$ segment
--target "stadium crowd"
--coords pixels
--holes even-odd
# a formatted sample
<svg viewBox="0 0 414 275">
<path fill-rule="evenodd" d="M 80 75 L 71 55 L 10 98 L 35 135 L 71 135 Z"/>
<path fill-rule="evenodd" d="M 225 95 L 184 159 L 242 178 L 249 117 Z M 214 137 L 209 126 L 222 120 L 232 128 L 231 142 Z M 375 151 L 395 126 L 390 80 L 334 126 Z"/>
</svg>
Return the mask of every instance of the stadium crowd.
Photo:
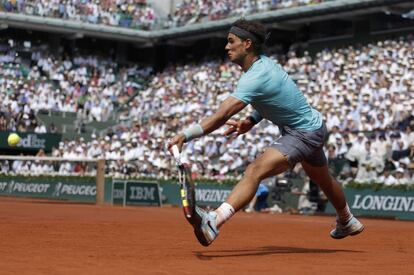
<svg viewBox="0 0 414 275">
<path fill-rule="evenodd" d="M 344 182 L 355 181 L 364 183 L 377 182 L 388 184 L 414 184 L 414 81 L 414 39 L 410 37 L 382 41 L 361 46 L 352 46 L 321 51 L 312 58 L 306 51 L 301 57 L 292 52 L 285 56 L 275 56 L 295 80 L 312 105 L 322 113 L 330 133 L 327 140 L 326 153 L 333 170 Z M 130 176 L 167 178 L 174 174 L 173 163 L 165 148 L 166 139 L 187 125 L 199 121 L 218 107 L 219 103 L 232 92 L 241 74 L 239 68 L 229 63 L 215 60 L 198 64 L 169 67 L 154 76 L 148 87 L 139 93 L 120 114 L 120 124 L 110 130 L 103 136 L 93 136 L 91 143 L 83 140 L 70 141 L 66 140 L 53 150 L 53 156 L 74 157 L 95 157 L 104 155 L 108 162 L 107 168 L 109 173 L 119 176 L 126 175 Z M 265 147 L 270 145 L 279 133 L 278 128 L 265 121 L 244 136 L 227 138 L 221 135 L 223 129 L 186 144 L 183 155 L 191 164 L 194 177 L 214 178 L 220 180 L 240 177 L 246 167 Z M 55 170 L 62 174 L 82 170 L 78 165 L 68 164 Z M 9 78 L 7 74 L 0 81 L 0 91 L 3 98 L 8 95 L 5 82 Z M 70 90 L 59 89 L 58 94 L 72 95 L 77 89 L 66 87 Z M 2 171 L 13 171 L 6 164 Z M 103 70 L 101 80 L 109 75 Z M 244 116 L 252 109 L 247 108 Z M 114 80 L 115 86 L 120 83 Z M 29 105 L 29 110 L 35 109 Z"/>
<path fill-rule="evenodd" d="M 245 16 L 250 14 L 263 12 L 273 10 L 320 3 L 330 0 L 249 0 L 241 0 L 235 1 L 227 0 L 223 1 L 213 0 L 187 0 L 177 4 L 175 11 L 173 15 L 169 15 L 165 25 L 167 27 L 176 27 L 195 23 L 218 20 L 230 17 L 236 17 Z"/>
<path fill-rule="evenodd" d="M 160 26 L 167 28 L 176 27 L 201 22 L 223 19 L 229 17 L 246 15 L 265 11 L 319 3 L 330 0 L 243 0 L 233 1 L 227 0 L 223 1 L 213 0 L 185 0 L 176 4 L 174 11 L 165 18 L 158 16 L 151 4 L 151 1 L 145 0 L 88 0 L 82 1 L 72 0 L 66 1 L 34 0 L 26 1 L 18 0 L 14 1 L 10 0 L 1 0 L 0 5 L 0 11 L 13 12 L 44 17 L 50 17 L 68 20 L 72 20 L 95 24 L 100 24 L 145 30 L 154 29 Z"/>
<path fill-rule="evenodd" d="M 30 60 L 26 60 L 18 54 L 18 49 L 24 46 L 12 40 L 0 42 L 0 103 L 0 131 L 13 131 L 24 132 L 29 131 L 44 132 L 44 125 L 36 119 L 36 113 L 41 110 L 64 112 L 77 112 L 85 123 L 93 121 L 104 121 L 108 120 L 116 107 L 124 102 L 140 87 L 140 80 L 148 77 L 151 73 L 152 68 L 141 68 L 136 65 L 121 65 L 108 58 L 95 55 L 84 55 L 78 52 L 72 56 L 66 55 L 62 58 L 55 57 L 51 54 L 47 45 L 37 45 L 32 52 Z"/>
<path fill-rule="evenodd" d="M 13 12 L 44 17 L 50 17 L 77 21 L 94 24 L 105 24 L 105 25 L 139 29 L 149 29 L 153 27 L 157 18 L 154 10 L 146 0 L 119 0 L 115 1 L 107 0 L 95 0 L 79 1 L 75 0 L 63 1 L 37 0 L 23 1 L 19 0 L 15 1 L 7 0 L 1 0 L 2 4 L 0 7 L 0 11 Z"/>
</svg>

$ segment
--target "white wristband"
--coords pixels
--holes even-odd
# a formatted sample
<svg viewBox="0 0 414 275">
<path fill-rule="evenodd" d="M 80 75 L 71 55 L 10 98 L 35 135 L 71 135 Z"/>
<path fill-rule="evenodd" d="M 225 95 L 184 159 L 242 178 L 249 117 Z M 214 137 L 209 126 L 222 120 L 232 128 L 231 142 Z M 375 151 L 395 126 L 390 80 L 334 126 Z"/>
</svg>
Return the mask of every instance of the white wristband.
<svg viewBox="0 0 414 275">
<path fill-rule="evenodd" d="M 204 131 L 200 124 L 196 124 L 192 125 L 183 131 L 183 133 L 186 139 L 186 142 L 188 142 L 196 138 L 203 136 L 204 132 Z"/>
</svg>

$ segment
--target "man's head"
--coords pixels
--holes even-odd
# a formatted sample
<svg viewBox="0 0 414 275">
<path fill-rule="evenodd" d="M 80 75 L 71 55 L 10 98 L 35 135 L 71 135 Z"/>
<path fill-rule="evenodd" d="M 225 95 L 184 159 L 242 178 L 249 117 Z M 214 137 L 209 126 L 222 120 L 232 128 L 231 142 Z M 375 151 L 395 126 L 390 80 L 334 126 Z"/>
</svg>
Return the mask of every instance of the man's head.
<svg viewBox="0 0 414 275">
<path fill-rule="evenodd" d="M 260 23 L 252 21 L 248 21 L 241 19 L 235 22 L 230 29 L 227 39 L 228 41 L 225 47 L 231 61 L 239 64 L 244 57 L 250 54 L 256 56 L 261 54 L 263 50 L 263 46 L 267 35 L 265 26 Z"/>
</svg>

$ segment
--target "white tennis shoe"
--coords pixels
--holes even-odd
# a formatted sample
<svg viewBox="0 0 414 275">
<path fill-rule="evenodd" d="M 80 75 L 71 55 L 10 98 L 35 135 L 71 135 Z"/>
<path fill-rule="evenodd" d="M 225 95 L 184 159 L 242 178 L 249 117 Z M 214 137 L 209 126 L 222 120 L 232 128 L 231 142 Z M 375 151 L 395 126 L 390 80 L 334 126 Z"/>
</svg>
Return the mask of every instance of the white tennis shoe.
<svg viewBox="0 0 414 275">
<path fill-rule="evenodd" d="M 344 238 L 348 236 L 352 236 L 356 235 L 360 233 L 364 230 L 364 226 L 359 220 L 354 217 L 349 220 L 349 222 L 345 225 L 340 224 L 337 220 L 336 228 L 330 232 L 330 236 L 335 239 L 340 239 Z"/>
<path fill-rule="evenodd" d="M 217 228 L 217 213 L 213 211 L 209 212 L 206 211 L 197 206 L 195 208 L 195 212 L 200 218 L 201 223 L 197 224 L 193 224 L 194 230 L 194 232 L 199 242 L 204 246 L 209 246 L 217 237 L 219 233 L 219 231 Z"/>
</svg>

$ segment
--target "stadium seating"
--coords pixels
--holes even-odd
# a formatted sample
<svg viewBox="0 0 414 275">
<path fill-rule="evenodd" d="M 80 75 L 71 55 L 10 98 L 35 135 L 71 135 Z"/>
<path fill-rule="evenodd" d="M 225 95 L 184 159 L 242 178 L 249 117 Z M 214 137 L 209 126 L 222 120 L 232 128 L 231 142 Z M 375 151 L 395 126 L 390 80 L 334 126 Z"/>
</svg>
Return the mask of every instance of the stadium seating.
<svg viewBox="0 0 414 275">
<path fill-rule="evenodd" d="M 156 18 L 155 11 L 146 0 L 132 1 L 55 1 L 42 1 L 38 0 L 24 1 L 11 1 L 5 0 L 1 2 L 0 11 L 13 12 L 44 17 L 60 18 L 66 20 L 71 20 L 80 21 L 93 24 L 103 24 L 111 26 L 118 26 L 127 28 L 144 29 L 149 29 L 154 25 Z"/>
<path fill-rule="evenodd" d="M 173 13 L 164 18 L 157 15 L 149 0 L 129 1 L 94 1 L 90 0 L 84 1 L 42 1 L 38 0 L 22 1 L 16 1 L 2 0 L 0 3 L 0 11 L 9 12 L 45 17 L 60 18 L 58 19 L 79 21 L 92 24 L 99 24 L 144 30 L 177 27 L 200 22 L 219 20 L 229 17 L 239 17 L 254 13 L 305 5 L 310 5 L 332 0 L 264 0 L 254 1 L 246 0 L 232 1 L 228 0 L 224 1 L 209 0 L 205 1 L 199 1 L 191 0 L 183 1 L 177 4 Z"/>
<path fill-rule="evenodd" d="M 330 131 L 326 151 L 331 164 L 336 166 L 337 175 L 346 181 L 355 180 L 362 182 L 382 181 L 388 184 L 413 182 L 414 142 L 413 124 L 414 94 L 414 65 L 413 36 L 380 41 L 360 46 L 347 46 L 337 49 L 326 49 L 311 57 L 308 53 L 298 57 L 293 51 L 283 58 L 272 56 L 283 61 L 282 65 L 296 81 L 301 90 L 305 93 L 310 103 L 322 113 Z M 227 62 L 213 60 L 199 64 L 174 65 L 151 77 L 147 88 L 141 88 L 137 83 L 133 89 L 141 91 L 120 110 L 117 124 L 112 126 L 108 132 L 100 137 L 98 132 L 86 131 L 93 141 L 84 140 L 73 154 L 85 155 L 92 144 L 97 143 L 107 158 L 109 172 L 113 174 L 126 173 L 131 176 L 148 177 L 169 177 L 173 163 L 165 150 L 165 140 L 191 123 L 199 121 L 218 107 L 219 103 L 232 92 L 241 74 L 239 68 Z M 4 51 L 0 57 L 3 62 L 0 68 L 0 93 L 3 115 L 13 113 L 12 129 L 16 129 L 16 120 L 25 118 L 18 116 L 20 108 L 19 102 L 27 100 L 26 114 L 35 114 L 42 109 L 48 110 L 44 116 L 54 111 L 72 112 L 79 109 L 79 98 L 83 91 L 90 91 L 92 99 L 88 108 L 84 102 L 85 119 L 93 124 L 108 120 L 108 111 L 113 110 L 115 105 L 126 101 L 126 96 L 132 92 L 122 88 L 133 86 L 118 75 L 118 65 L 95 57 L 74 57 L 64 61 L 54 60 L 52 56 L 33 55 L 32 67 L 26 68 Z M 221 179 L 240 177 L 246 165 L 273 141 L 279 130 L 265 121 L 249 133 L 235 139 L 227 139 L 220 135 L 220 131 L 187 144 L 184 155 L 193 165 L 194 176 Z M 94 101 L 106 103 L 107 115 L 102 111 L 91 112 Z M 67 83 L 54 79 L 59 72 L 78 80 Z M 37 102 L 43 98 L 49 98 L 56 94 L 57 103 Z M 53 153 L 57 156 L 62 155 L 69 146 L 64 142 L 59 150 Z M 26 95 L 27 91 L 38 91 L 36 100 Z M 50 69 L 49 65 L 55 64 L 62 70 Z M 84 72 L 99 71 L 95 76 Z M 98 83 L 112 84 L 105 88 Z M 62 72 L 65 61 L 69 67 Z M 9 93 L 14 89 L 17 93 Z"/>
<path fill-rule="evenodd" d="M 263 12 L 271 10 L 287 8 L 305 5 L 311 5 L 327 1 L 325 0 L 264 0 L 252 1 L 248 0 L 232 1 L 228 0 L 224 1 L 209 0 L 205 1 L 188 0 L 177 4 L 176 9 L 173 15 L 170 14 L 166 25 L 169 27 L 173 27 L 182 26 L 195 23 L 218 20 L 230 17 L 236 17 L 245 16 L 250 14 Z"/>
<path fill-rule="evenodd" d="M 0 68 L 2 76 L 0 80 L 0 99 L 2 103 L 1 110 L 5 115 L 10 116 L 4 130 L 18 131 L 18 126 L 27 123 L 20 123 L 26 119 L 33 121 L 28 129 L 19 129 L 23 132 L 34 129 L 40 120 L 48 126 L 53 121 L 59 131 L 64 133 L 72 127 L 84 124 L 86 128 L 94 128 L 98 131 L 114 124 L 114 110 L 127 101 L 143 83 L 145 78 L 152 69 L 148 68 L 139 69 L 136 65 L 120 65 L 109 59 L 91 55 L 79 56 L 67 56 L 62 59 L 49 54 L 47 44 L 39 45 L 24 49 L 27 57 L 27 51 L 31 51 L 31 58 L 25 58 L 19 55 L 19 49 L 23 48 L 23 41 L 8 40 L 1 43 L 0 50 L 0 57 L 2 61 Z M 42 51 L 36 50 L 43 47 Z M 33 117 L 36 113 L 37 120 Z"/>
</svg>

